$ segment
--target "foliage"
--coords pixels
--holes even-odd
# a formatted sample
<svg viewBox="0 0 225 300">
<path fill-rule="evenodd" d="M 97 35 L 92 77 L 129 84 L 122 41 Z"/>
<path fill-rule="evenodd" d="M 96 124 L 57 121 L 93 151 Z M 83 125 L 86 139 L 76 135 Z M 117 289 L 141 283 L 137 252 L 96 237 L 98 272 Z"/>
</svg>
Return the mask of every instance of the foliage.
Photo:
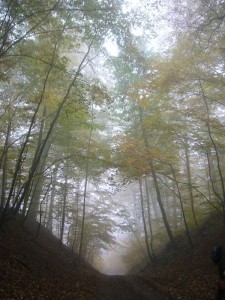
<svg viewBox="0 0 225 300">
<path fill-rule="evenodd" d="M 158 2 L 133 4 L 128 1 L 91 0 L 85 1 L 13 1 L 1 0 L 0 5 L 0 166 L 1 194 L 0 209 L 0 226 L 14 215 L 22 214 L 24 223 L 29 215 L 37 219 L 56 234 L 63 243 L 68 243 L 75 251 L 79 251 L 79 243 L 83 238 L 83 256 L 92 261 L 101 253 L 101 249 L 107 249 L 116 242 L 114 231 L 121 229 L 137 235 L 131 245 L 142 245 L 145 238 L 147 248 L 151 246 L 152 255 L 164 236 L 174 242 L 174 235 L 184 230 L 191 246 L 192 239 L 189 229 L 197 228 L 205 217 L 215 211 L 225 219 L 224 127 L 224 41 L 225 7 L 223 1 L 180 1 L 179 8 L 176 0 L 172 0 L 160 6 Z M 140 190 L 134 192 L 134 211 L 119 212 L 111 197 L 113 193 L 127 182 L 137 184 L 141 182 Z M 154 36 L 154 25 L 162 16 L 170 30 L 171 46 L 162 53 L 151 52 L 149 42 Z M 108 57 L 104 47 L 107 41 L 112 41 L 118 46 L 118 53 L 113 57 Z M 122 198 L 120 205 L 130 206 Z M 108 77 L 113 78 L 112 82 L 107 83 Z M 94 65 L 95 58 L 99 66 Z M 114 206 L 117 215 L 112 212 Z"/>
</svg>

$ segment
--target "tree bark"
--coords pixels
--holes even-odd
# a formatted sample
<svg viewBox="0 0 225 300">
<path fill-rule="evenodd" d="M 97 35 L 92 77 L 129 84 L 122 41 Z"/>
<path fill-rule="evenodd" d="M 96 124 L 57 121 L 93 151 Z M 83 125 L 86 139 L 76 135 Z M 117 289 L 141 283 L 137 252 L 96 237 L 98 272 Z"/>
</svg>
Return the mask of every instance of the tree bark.
<svg viewBox="0 0 225 300">
<path fill-rule="evenodd" d="M 46 226 L 52 233 L 53 231 L 53 218 L 54 202 L 56 191 L 56 183 L 57 171 L 57 167 L 55 167 L 55 169 L 53 171 L 51 183 L 52 183 L 50 195 L 50 200 L 48 212 L 46 224 Z"/>
<path fill-rule="evenodd" d="M 9 142 L 11 134 L 12 121 L 11 110 L 9 105 L 9 119 L 7 127 L 7 131 L 4 146 L 3 153 L 1 159 L 2 178 L 1 191 L 1 196 L 0 211 L 2 211 L 5 204 L 6 198 L 6 189 L 7 183 L 8 165 L 8 154 Z"/>
<path fill-rule="evenodd" d="M 68 158 L 66 162 L 65 179 L 63 192 L 63 196 L 62 211 L 62 216 L 61 227 L 60 236 L 60 240 L 61 244 L 63 242 L 63 238 L 65 225 L 66 206 L 67 193 L 68 185 L 67 187 L 68 183 L 68 168 L 69 170 L 68 162 Z"/>
<path fill-rule="evenodd" d="M 145 185 L 147 200 L 147 204 L 148 218 L 148 222 L 150 234 L 150 247 L 153 259 L 155 259 L 155 256 L 153 248 L 153 233 L 151 221 L 151 215 L 150 200 L 149 189 L 146 176 L 145 177 Z"/>
<path fill-rule="evenodd" d="M 86 209 L 86 205 L 87 187 L 89 175 L 89 166 L 90 158 L 91 142 L 93 131 L 93 124 L 94 120 L 93 109 L 93 102 L 92 104 L 91 121 L 91 125 L 92 127 L 90 131 L 88 143 L 87 148 L 86 162 L 85 173 L 85 179 L 84 190 L 83 203 L 82 220 L 81 229 L 81 233 L 79 249 L 79 257 L 80 259 L 83 255 L 82 250 L 83 252 L 84 244 L 84 235 L 85 225 Z"/>
<path fill-rule="evenodd" d="M 185 227 L 186 234 L 190 245 L 193 247 L 193 245 L 190 234 L 188 224 L 186 218 L 185 211 L 184 213 L 184 208 L 181 195 L 179 186 L 174 169 L 171 167 L 173 174 L 175 183 L 177 188 L 178 198 L 180 202 L 180 205 L 183 218 Z"/>
<path fill-rule="evenodd" d="M 158 203 L 161 211 L 163 220 L 166 230 L 168 236 L 173 247 L 174 248 L 176 248 L 176 244 L 174 239 L 173 234 L 170 227 L 167 217 L 162 200 L 162 199 L 158 182 L 156 174 L 153 163 L 152 161 L 149 161 L 149 163 L 151 170 L 151 174 L 152 176 L 155 189 Z M 143 123 L 143 116 L 142 109 L 140 105 L 138 105 L 139 111 L 140 123 L 142 131 L 142 134 L 146 149 L 150 149 L 149 145 L 148 144 L 147 136 Z"/>
<path fill-rule="evenodd" d="M 139 177 L 139 185 L 140 193 L 141 207 L 142 219 L 144 231 L 145 241 L 148 257 L 149 261 L 152 262 L 153 260 L 153 259 L 150 249 L 148 239 L 148 235 L 146 223 L 144 209 L 144 200 L 142 186 L 142 181 Z"/>
<path fill-rule="evenodd" d="M 186 166 L 187 171 L 188 187 L 189 193 L 191 204 L 191 208 L 192 214 L 196 227 L 199 228 L 195 212 L 194 204 L 194 200 L 192 188 L 192 183 L 191 172 L 189 156 L 189 151 L 188 146 L 185 142 L 185 150 Z"/>
</svg>

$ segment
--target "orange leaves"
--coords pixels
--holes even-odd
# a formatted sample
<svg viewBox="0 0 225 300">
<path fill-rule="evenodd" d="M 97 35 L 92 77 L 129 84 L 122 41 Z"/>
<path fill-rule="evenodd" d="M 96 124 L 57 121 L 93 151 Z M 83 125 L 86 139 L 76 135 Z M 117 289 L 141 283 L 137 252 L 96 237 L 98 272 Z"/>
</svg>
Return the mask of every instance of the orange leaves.
<svg viewBox="0 0 225 300">
<path fill-rule="evenodd" d="M 142 142 L 131 139 L 131 140 L 124 141 L 124 142 L 119 148 L 119 159 L 121 163 L 122 169 L 122 171 L 127 172 L 133 177 L 137 177 L 141 176 L 141 175 L 149 172 L 149 164 L 147 160 L 146 161 L 147 153 Z"/>
<path fill-rule="evenodd" d="M 145 174 L 151 173 L 151 166 L 150 162 L 157 162 L 157 163 L 166 161 L 172 157 L 168 154 L 155 148 L 149 149 L 146 148 L 143 141 L 131 139 L 124 139 L 124 142 L 120 145 L 118 149 L 120 165 L 123 172 L 129 173 L 133 177 L 137 178 Z"/>
<path fill-rule="evenodd" d="M 119 141 L 119 145 L 117 149 L 118 157 L 120 164 L 121 171 L 126 173 L 130 175 L 131 177 L 136 178 L 146 174 L 150 174 L 152 171 L 151 167 L 154 163 L 154 171 L 161 170 L 166 164 L 173 164 L 176 160 L 176 151 L 171 151 L 172 149 L 160 143 L 160 145 L 151 145 L 151 144 L 147 147 L 142 137 L 138 137 L 138 139 L 126 137 L 121 135 L 117 137 Z"/>
</svg>

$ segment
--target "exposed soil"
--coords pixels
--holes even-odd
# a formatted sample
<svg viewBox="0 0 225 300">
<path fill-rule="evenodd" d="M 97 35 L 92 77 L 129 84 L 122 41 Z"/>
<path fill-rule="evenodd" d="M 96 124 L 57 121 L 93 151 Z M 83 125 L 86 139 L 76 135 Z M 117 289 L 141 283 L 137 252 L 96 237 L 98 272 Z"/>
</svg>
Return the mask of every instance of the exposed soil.
<svg viewBox="0 0 225 300">
<path fill-rule="evenodd" d="M 145 299 L 156 300 L 176 299 L 205 300 L 215 299 L 215 295 L 217 283 L 217 270 L 210 258 L 210 253 L 213 246 L 220 244 L 225 245 L 224 230 L 221 224 L 214 220 L 205 225 L 200 237 L 194 238 L 195 248 L 184 246 L 178 253 L 162 256 L 158 263 L 138 274 L 123 276 L 108 276 L 100 274 L 84 261 L 78 264 L 78 259 L 68 248 L 59 244 L 58 240 L 42 228 L 38 237 L 34 239 L 38 224 L 28 221 L 23 231 L 15 220 L 8 223 L 0 233 L 0 299 L 68 299 L 131 300 Z"/>
</svg>

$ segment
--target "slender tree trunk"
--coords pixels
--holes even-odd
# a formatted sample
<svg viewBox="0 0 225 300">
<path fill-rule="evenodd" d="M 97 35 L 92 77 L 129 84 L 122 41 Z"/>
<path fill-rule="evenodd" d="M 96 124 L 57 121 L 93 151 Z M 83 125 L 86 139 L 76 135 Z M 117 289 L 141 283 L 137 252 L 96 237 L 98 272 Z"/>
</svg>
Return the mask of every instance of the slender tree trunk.
<svg viewBox="0 0 225 300">
<path fill-rule="evenodd" d="M 172 216 L 173 228 L 175 232 L 178 230 L 178 216 L 177 209 L 178 205 L 177 202 L 177 198 L 173 192 L 173 198 L 172 205 L 173 209 Z M 172 189 L 175 190 L 175 184 L 173 181 L 173 185 Z M 180 213 L 179 214 L 180 216 Z"/>
<path fill-rule="evenodd" d="M 191 202 L 191 208 L 192 214 L 196 227 L 199 228 L 195 212 L 194 204 L 194 200 L 192 188 L 191 170 L 190 168 L 189 151 L 188 146 L 189 145 L 185 144 L 185 150 L 186 166 L 187 172 L 188 186 L 189 194 Z"/>
<path fill-rule="evenodd" d="M 150 234 L 150 247 L 153 259 L 155 259 L 155 256 L 153 248 L 153 233 L 151 221 L 151 215 L 150 200 L 149 189 L 146 176 L 145 177 L 145 185 L 147 200 L 147 204 L 148 218 L 148 222 Z"/>
<path fill-rule="evenodd" d="M 39 221 L 38 226 L 35 237 L 33 238 L 36 239 L 37 239 L 39 235 L 41 229 L 41 225 L 44 225 L 42 224 L 43 210 L 43 204 L 48 195 L 49 191 L 50 185 L 49 186 L 41 202 L 40 201 L 39 210 Z"/>
<path fill-rule="evenodd" d="M 86 164 L 85 173 L 85 179 L 84 190 L 83 205 L 82 220 L 81 229 L 81 233 L 79 251 L 79 257 L 80 259 L 83 255 L 82 250 L 83 252 L 84 244 L 84 234 L 85 226 L 86 208 L 86 203 L 87 189 L 89 174 L 89 166 L 90 158 L 91 142 L 93 131 L 93 124 L 94 120 L 93 109 L 93 102 L 92 104 L 92 108 L 91 125 L 92 127 L 90 131 L 88 143 L 87 148 Z"/>
<path fill-rule="evenodd" d="M 3 225 L 5 221 L 5 215 L 9 207 L 12 197 L 15 193 L 17 178 L 21 170 L 24 159 L 24 156 L 31 136 L 32 130 L 35 124 L 37 115 L 43 101 L 48 80 L 52 69 L 56 51 L 57 47 L 57 43 L 56 42 L 54 49 L 50 66 L 46 74 L 44 81 L 42 93 L 40 98 L 30 122 L 30 125 L 23 144 L 19 153 L 13 176 L 12 182 L 9 191 L 7 199 L 2 216 L 0 221 L 0 225 Z M 29 194 L 30 196 L 30 189 L 37 166 L 42 154 L 42 152 L 39 153 L 40 155 L 37 160 L 37 152 L 36 152 L 29 172 L 27 181 L 20 190 L 15 198 L 12 208 L 14 210 L 14 214 L 17 214 L 23 202 L 27 200 Z"/>
<path fill-rule="evenodd" d="M 46 226 L 52 233 L 53 231 L 53 217 L 54 203 L 56 191 L 56 182 L 57 172 L 58 168 L 56 166 L 55 169 L 53 171 L 51 183 L 52 183 L 50 195 L 50 200 L 48 212 L 46 224 Z"/>
<path fill-rule="evenodd" d="M 66 206 L 67 193 L 68 185 L 68 168 L 69 170 L 68 162 L 68 158 L 66 162 L 65 179 L 63 195 L 63 198 L 62 213 L 61 232 L 60 230 L 60 240 L 61 244 L 63 242 L 63 238 L 65 225 Z"/>
<path fill-rule="evenodd" d="M 144 231 L 145 238 L 145 242 L 148 256 L 149 261 L 152 262 L 153 260 L 153 259 L 150 249 L 148 241 L 148 235 L 146 223 L 144 209 L 144 200 L 142 186 L 142 181 L 139 177 L 139 183 L 140 195 L 141 205 L 142 219 Z"/>
<path fill-rule="evenodd" d="M 158 182 L 154 167 L 152 162 L 150 160 L 149 164 L 151 169 L 151 172 L 155 189 L 158 203 L 161 211 L 163 220 L 166 230 L 168 236 L 173 247 L 174 248 L 176 248 L 176 244 L 174 239 L 173 234 L 170 227 L 167 217 L 162 200 L 162 199 Z M 143 123 L 143 116 L 142 109 L 140 105 L 138 105 L 139 111 L 140 122 L 142 133 L 142 134 L 146 149 L 150 149 L 149 145 L 148 144 L 147 136 Z"/>
<path fill-rule="evenodd" d="M 74 225 L 74 236 L 72 246 L 72 250 L 75 251 L 76 247 L 75 247 L 77 243 L 77 239 L 78 227 L 79 211 L 79 187 L 78 190 L 76 193 L 76 216 L 74 216 L 75 220 Z"/>
<path fill-rule="evenodd" d="M 143 247 L 139 238 L 140 234 L 138 236 L 138 233 L 136 233 L 132 226 L 132 225 L 130 226 L 126 226 L 130 229 L 128 230 L 131 230 L 135 237 L 138 243 L 140 249 L 143 255 L 143 258 L 147 260 L 149 260 L 147 255 L 146 254 L 146 253 L 143 248 Z"/>
<path fill-rule="evenodd" d="M 153 168 L 152 174 L 155 187 L 157 196 L 157 200 L 162 214 L 163 220 L 166 230 L 168 236 L 173 247 L 174 248 L 176 248 L 176 245 L 173 234 L 170 227 L 167 217 L 162 200 L 160 191 L 158 182 L 157 177 Z"/>
<path fill-rule="evenodd" d="M 223 210 L 223 212 L 225 212 L 225 208 L 223 199 L 220 194 L 219 189 L 218 183 L 217 181 L 217 177 L 215 173 L 215 167 L 213 161 L 212 152 L 211 154 L 211 149 L 207 149 L 206 152 L 206 156 L 207 160 L 208 170 L 209 180 L 211 184 L 212 190 L 215 196 L 216 196 L 220 203 Z"/>
<path fill-rule="evenodd" d="M 2 177 L 1 192 L 1 196 L 0 211 L 2 211 L 5 204 L 6 198 L 6 189 L 7 183 L 8 165 L 8 154 L 9 142 L 11 134 L 11 130 L 12 120 L 10 106 L 9 108 L 9 121 L 8 123 L 6 137 L 3 151 L 2 158 L 1 169 L 2 167 Z"/>
<path fill-rule="evenodd" d="M 222 193 L 222 197 L 217 193 L 216 192 L 216 196 L 220 199 L 223 211 L 223 216 L 224 222 L 225 224 L 225 183 L 223 174 L 222 169 L 220 157 L 219 153 L 215 140 L 214 140 L 210 125 L 210 114 L 208 102 L 200 77 L 196 68 L 195 68 L 198 78 L 198 80 L 204 103 L 206 108 L 206 115 L 207 119 L 206 126 L 209 138 L 212 144 L 212 146 L 215 152 L 216 161 L 217 165 L 217 169 L 220 180 L 221 189 Z"/>
<path fill-rule="evenodd" d="M 51 188 L 49 186 L 49 192 L 46 197 L 46 199 L 44 211 L 45 211 L 44 216 L 43 223 L 42 223 L 45 228 L 47 224 L 48 210 L 49 205 L 50 193 Z M 51 182 L 50 186 L 52 184 Z"/>
<path fill-rule="evenodd" d="M 34 176 L 33 184 L 33 192 L 31 198 L 31 206 L 29 211 L 29 215 L 35 220 L 38 214 L 38 209 L 44 181 L 44 172 L 46 164 L 46 159 L 48 155 L 51 144 L 51 143 L 50 139 L 46 144 L 46 146 L 44 150 L 41 158 L 38 164 L 37 169 Z M 44 108 L 43 115 L 40 129 L 39 133 L 38 144 L 37 148 L 40 148 L 43 140 L 43 137 L 45 129 L 46 108 L 45 106 Z M 29 197 L 26 196 L 26 200 L 24 200 L 24 206 L 26 206 Z"/>
<path fill-rule="evenodd" d="M 78 75 L 79 76 L 83 66 L 89 53 L 93 42 L 91 42 L 86 53 L 83 58 L 81 62 L 73 79 L 69 85 L 65 94 L 59 106 L 55 116 L 52 122 L 40 148 L 36 153 L 32 162 L 28 178 L 24 185 L 23 190 L 19 198 L 20 199 L 16 199 L 16 205 L 14 209 L 14 214 L 17 214 L 27 194 L 29 194 L 31 184 L 33 180 L 36 171 L 47 144 L 52 134 L 59 117 L 64 106 L 70 94 L 72 88 L 77 79 Z"/>
<path fill-rule="evenodd" d="M 186 218 L 185 211 L 184 213 L 184 208 L 181 195 L 179 186 L 176 176 L 174 169 L 171 167 L 173 173 L 174 179 L 177 189 L 178 196 L 180 203 L 181 210 L 184 222 L 186 234 L 190 245 L 193 247 L 193 245 L 190 234 L 188 224 Z"/>
</svg>

